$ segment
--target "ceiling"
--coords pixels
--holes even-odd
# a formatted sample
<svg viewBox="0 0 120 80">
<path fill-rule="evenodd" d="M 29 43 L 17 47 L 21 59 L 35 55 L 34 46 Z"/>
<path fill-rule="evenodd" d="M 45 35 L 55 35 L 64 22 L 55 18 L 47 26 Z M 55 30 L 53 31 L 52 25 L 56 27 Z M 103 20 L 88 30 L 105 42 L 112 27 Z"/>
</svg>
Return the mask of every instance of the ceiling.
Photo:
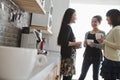
<svg viewBox="0 0 120 80">
<path fill-rule="evenodd" d="M 120 5 L 120 0 L 70 0 L 71 3 L 84 4 L 97 4 L 110 5 Z"/>
</svg>

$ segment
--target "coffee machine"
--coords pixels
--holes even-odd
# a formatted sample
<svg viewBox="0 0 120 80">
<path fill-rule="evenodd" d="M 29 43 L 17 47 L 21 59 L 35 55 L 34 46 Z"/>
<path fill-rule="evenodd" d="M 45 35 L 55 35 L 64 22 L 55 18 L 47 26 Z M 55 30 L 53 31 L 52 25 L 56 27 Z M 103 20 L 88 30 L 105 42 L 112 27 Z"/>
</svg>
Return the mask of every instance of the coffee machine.
<svg viewBox="0 0 120 80">
<path fill-rule="evenodd" d="M 42 33 L 41 32 L 34 29 L 30 29 L 29 33 L 22 33 L 21 38 L 21 47 L 25 48 L 29 48 L 38 49 L 38 46 L 42 40 Z"/>
<path fill-rule="evenodd" d="M 30 32 L 26 34 L 27 33 L 22 33 L 21 40 L 21 47 L 25 48 L 29 48 L 36 49 L 38 50 L 38 54 L 43 54 L 47 55 L 48 53 L 49 52 L 45 50 L 44 47 L 45 42 L 45 38 L 42 37 L 42 33 L 40 31 L 33 29 L 32 28 Z"/>
</svg>

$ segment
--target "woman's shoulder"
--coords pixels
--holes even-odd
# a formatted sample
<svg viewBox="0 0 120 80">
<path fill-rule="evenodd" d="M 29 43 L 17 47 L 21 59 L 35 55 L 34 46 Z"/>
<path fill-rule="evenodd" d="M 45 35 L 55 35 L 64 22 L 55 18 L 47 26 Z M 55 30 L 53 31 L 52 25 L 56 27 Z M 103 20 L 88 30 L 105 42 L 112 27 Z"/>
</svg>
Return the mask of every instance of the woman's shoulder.
<svg viewBox="0 0 120 80">
<path fill-rule="evenodd" d="M 69 30 L 71 29 L 71 26 L 69 25 L 64 25 L 63 29 L 64 27 L 65 31 L 66 29 Z"/>
<path fill-rule="evenodd" d="M 87 31 L 85 34 L 86 37 L 90 32 L 91 31 Z"/>
<path fill-rule="evenodd" d="M 92 31 L 87 31 L 86 34 L 88 34 Z"/>
<path fill-rule="evenodd" d="M 66 27 L 66 28 L 71 29 L 71 25 L 67 24 Z"/>
<path fill-rule="evenodd" d="M 117 26 L 112 29 L 120 29 L 120 25 Z"/>
<path fill-rule="evenodd" d="M 113 32 L 115 33 L 119 33 L 120 31 L 120 26 L 117 26 L 113 28 L 112 31 Z"/>
</svg>

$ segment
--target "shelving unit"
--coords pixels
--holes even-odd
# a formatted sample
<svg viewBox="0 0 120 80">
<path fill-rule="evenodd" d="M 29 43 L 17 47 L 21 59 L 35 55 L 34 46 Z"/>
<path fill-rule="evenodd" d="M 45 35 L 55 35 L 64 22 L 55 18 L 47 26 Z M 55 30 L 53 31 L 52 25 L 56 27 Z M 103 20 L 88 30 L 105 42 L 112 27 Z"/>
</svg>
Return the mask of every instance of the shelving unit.
<svg viewBox="0 0 120 80">
<path fill-rule="evenodd" d="M 25 11 L 30 12 L 28 13 L 32 13 L 35 12 L 33 13 L 45 14 L 46 13 L 42 5 L 41 4 L 40 0 L 11 0 L 22 9 Z"/>
<path fill-rule="evenodd" d="M 45 4 L 44 8 L 46 12 L 46 14 L 44 15 L 42 14 L 32 13 L 31 17 L 32 15 L 31 20 L 31 26 L 29 26 L 38 30 L 39 30 L 43 31 L 41 32 L 47 34 L 52 34 L 52 20 L 53 6 L 53 1 L 51 0 L 45 0 Z"/>
<path fill-rule="evenodd" d="M 53 1 L 51 0 L 12 0 L 15 5 L 16 5 L 23 10 L 32 14 L 31 19 L 30 27 L 35 29 L 40 30 L 44 33 L 47 34 L 52 34 L 51 28 L 52 30 L 52 19 L 53 5 Z M 43 1 L 44 3 L 45 4 L 42 3 Z"/>
<path fill-rule="evenodd" d="M 46 27 L 48 26 L 44 27 L 46 26 L 42 27 L 44 26 L 37 26 L 34 25 L 30 26 L 32 29 L 41 30 L 42 33 L 47 34 L 52 34 L 52 32 L 51 27 Z"/>
</svg>

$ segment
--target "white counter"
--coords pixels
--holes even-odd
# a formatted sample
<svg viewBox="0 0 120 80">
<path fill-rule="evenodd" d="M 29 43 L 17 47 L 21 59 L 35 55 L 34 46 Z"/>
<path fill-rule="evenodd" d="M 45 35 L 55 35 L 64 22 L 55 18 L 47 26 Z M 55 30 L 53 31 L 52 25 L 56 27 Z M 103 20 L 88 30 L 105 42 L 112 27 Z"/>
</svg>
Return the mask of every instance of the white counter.
<svg viewBox="0 0 120 80">
<path fill-rule="evenodd" d="M 32 73 L 31 74 L 30 79 L 28 80 L 44 80 L 45 78 L 49 73 L 56 65 L 60 63 L 60 54 L 58 53 L 49 53 L 51 54 L 47 55 L 47 62 L 44 66 L 38 67 L 40 66 L 35 66 Z"/>
<path fill-rule="evenodd" d="M 14 47 L 0 46 L 0 65 L 1 63 L 0 68 L 0 80 L 27 80 L 32 71 L 34 67 L 34 63 L 36 62 L 37 51 L 36 49 L 32 49 L 22 48 Z"/>
<path fill-rule="evenodd" d="M 60 55 L 59 53 L 51 52 L 47 55 L 47 57 L 44 55 L 37 55 L 37 50 L 35 49 L 20 48 L 14 47 L 10 47 L 0 46 L 0 64 L 3 64 L 1 65 L 0 66 L 0 80 L 44 80 L 44 79 L 51 71 L 52 70 L 56 67 L 57 63 L 58 65 L 60 61 Z M 37 57 L 39 59 L 38 63 L 40 60 L 41 65 L 37 65 L 36 63 Z M 44 60 L 41 59 L 43 58 L 48 60 L 47 61 L 47 62 Z M 40 59 L 39 57 L 41 57 Z"/>
</svg>

